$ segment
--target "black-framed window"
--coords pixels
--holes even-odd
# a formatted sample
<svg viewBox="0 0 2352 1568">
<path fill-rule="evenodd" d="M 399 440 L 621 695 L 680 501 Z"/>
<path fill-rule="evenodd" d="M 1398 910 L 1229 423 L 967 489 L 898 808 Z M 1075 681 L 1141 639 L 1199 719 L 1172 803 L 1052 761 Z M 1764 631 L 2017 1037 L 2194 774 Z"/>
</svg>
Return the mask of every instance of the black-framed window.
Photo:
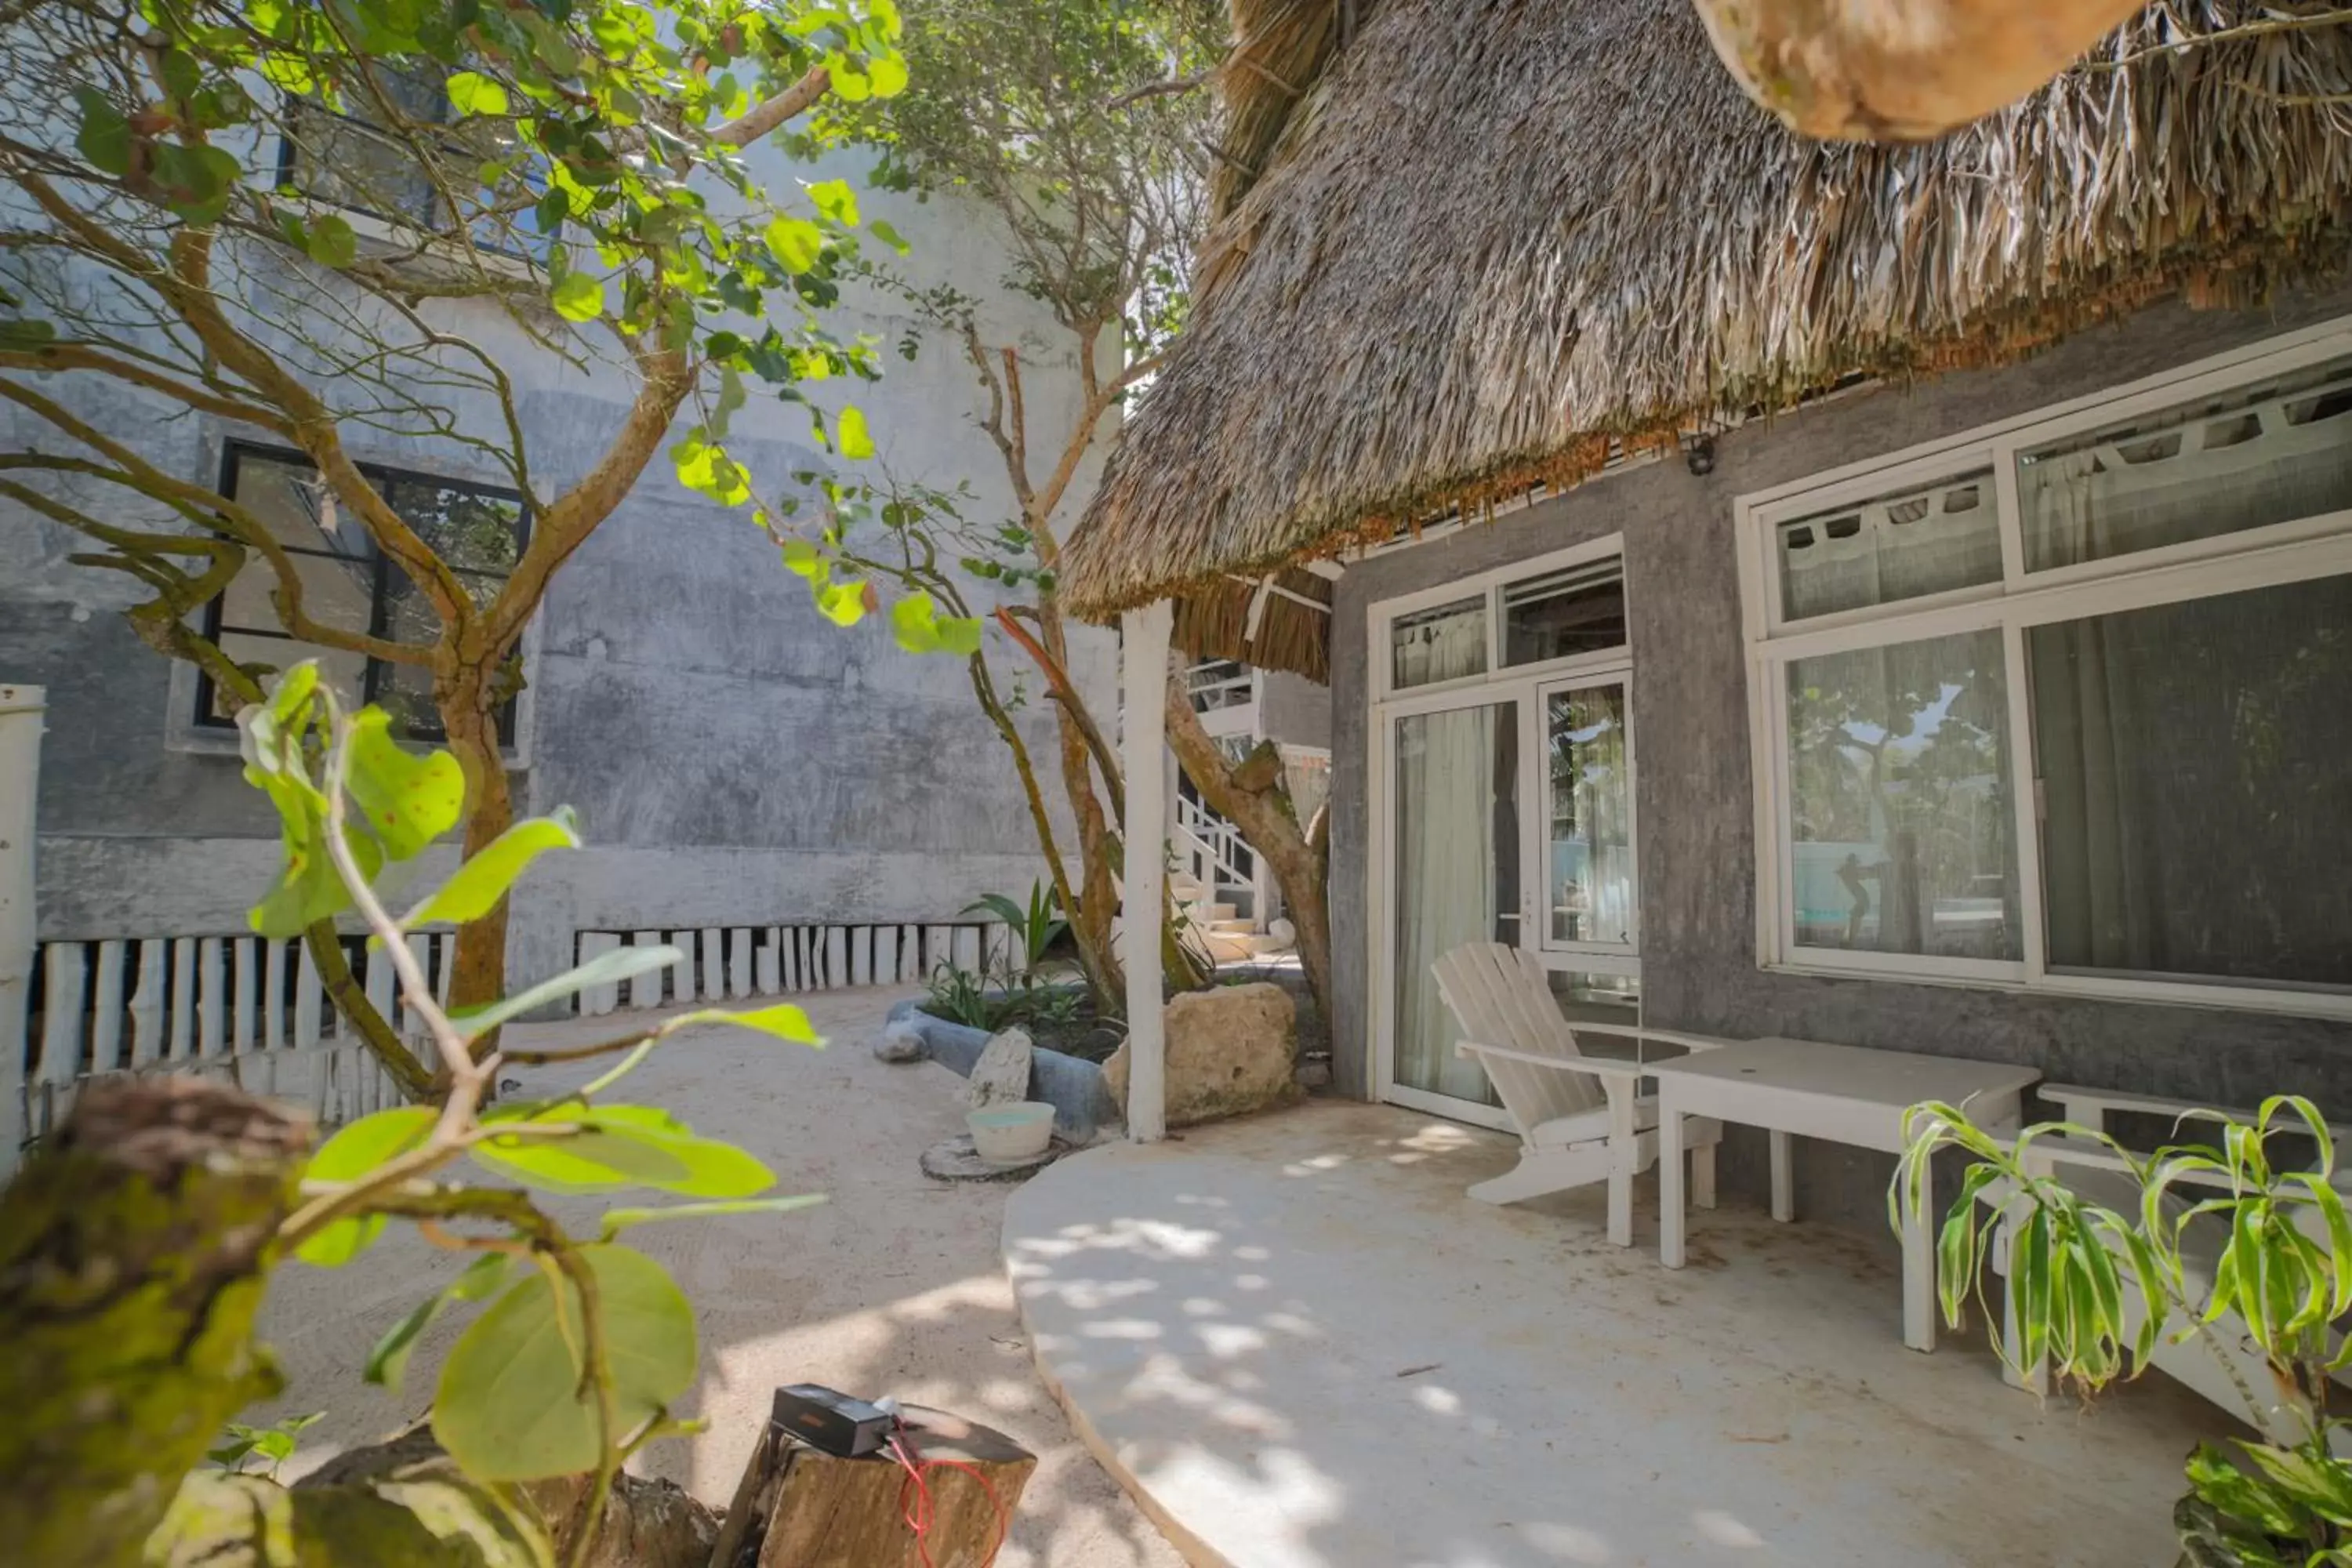
<svg viewBox="0 0 2352 1568">
<path fill-rule="evenodd" d="M 381 553 L 360 520 L 340 516 L 332 493 L 309 461 L 290 452 L 232 443 L 225 457 L 220 489 L 257 518 L 286 550 L 302 584 L 304 613 L 321 626 L 413 644 L 428 644 L 440 634 L 439 617 L 400 567 Z M 429 670 L 297 640 L 286 633 L 271 597 L 278 580 L 269 563 L 257 553 L 205 614 L 205 633 L 238 664 L 282 669 L 307 658 L 319 659 L 321 672 L 347 700 L 384 707 L 410 739 L 438 742 L 445 734 L 433 702 Z M 363 464 L 360 468 L 398 514 L 449 566 L 476 603 L 488 605 L 503 586 L 530 535 L 530 509 L 515 491 Z M 206 679 L 199 681 L 195 721 L 207 726 L 233 726 L 236 702 Z M 512 745 L 516 713 L 510 700 L 497 714 L 501 744 Z"/>
<path fill-rule="evenodd" d="M 449 231 L 458 221 L 413 149 L 364 115 L 333 110 L 306 99 L 287 100 L 287 132 L 278 141 L 277 184 L 323 202 L 391 224 L 432 232 Z M 451 125 L 455 112 L 439 76 L 378 65 L 375 75 L 386 96 L 407 120 L 421 125 Z M 476 192 L 474 171 L 483 161 L 513 152 L 512 135 L 477 120 L 442 146 L 463 190 Z M 510 227 L 479 216 L 471 222 L 473 243 L 485 250 L 525 259 L 544 258 L 556 236 L 536 231 L 536 217 L 526 212 Z M 526 190 L 541 195 L 546 188 L 543 164 L 534 156 L 515 176 Z"/>
</svg>

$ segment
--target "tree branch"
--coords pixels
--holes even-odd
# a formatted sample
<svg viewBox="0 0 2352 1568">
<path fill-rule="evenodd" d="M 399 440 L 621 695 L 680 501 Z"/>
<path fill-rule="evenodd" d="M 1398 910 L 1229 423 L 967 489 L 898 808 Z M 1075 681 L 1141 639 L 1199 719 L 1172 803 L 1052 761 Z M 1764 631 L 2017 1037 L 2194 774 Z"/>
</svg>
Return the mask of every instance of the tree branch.
<svg viewBox="0 0 2352 1568">
<path fill-rule="evenodd" d="M 832 86 L 829 71 L 823 66 L 813 67 L 789 89 L 758 104 L 737 120 L 712 132 L 712 140 L 740 149 L 758 141 L 821 100 Z"/>
</svg>

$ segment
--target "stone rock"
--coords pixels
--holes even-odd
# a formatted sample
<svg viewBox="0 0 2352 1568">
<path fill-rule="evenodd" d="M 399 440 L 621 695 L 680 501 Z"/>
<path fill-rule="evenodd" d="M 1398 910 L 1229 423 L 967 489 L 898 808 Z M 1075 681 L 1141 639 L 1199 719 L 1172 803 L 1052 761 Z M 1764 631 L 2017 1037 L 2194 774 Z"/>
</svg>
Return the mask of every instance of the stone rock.
<svg viewBox="0 0 2352 1568">
<path fill-rule="evenodd" d="M 1016 1027 L 1003 1031 L 990 1038 L 971 1070 L 965 1098 L 968 1108 L 975 1110 L 1027 1100 L 1032 1068 L 1033 1041 L 1025 1031 Z"/>
<path fill-rule="evenodd" d="M 873 1048 L 877 1059 L 891 1063 L 904 1063 L 925 1059 L 929 1054 L 929 1047 L 919 1028 L 908 1020 L 894 1018 L 887 1023 L 876 1040 Z"/>
<path fill-rule="evenodd" d="M 1165 1009 L 1166 1060 L 1165 1109 L 1168 1126 L 1180 1128 L 1256 1110 L 1288 1100 L 1296 1095 L 1296 1005 L 1281 986 L 1262 982 L 1181 994 Z M 1125 1043 L 1102 1065 L 1105 1080 L 1114 1100 L 1123 1108 L 1127 1102 L 1130 1047 Z"/>
</svg>

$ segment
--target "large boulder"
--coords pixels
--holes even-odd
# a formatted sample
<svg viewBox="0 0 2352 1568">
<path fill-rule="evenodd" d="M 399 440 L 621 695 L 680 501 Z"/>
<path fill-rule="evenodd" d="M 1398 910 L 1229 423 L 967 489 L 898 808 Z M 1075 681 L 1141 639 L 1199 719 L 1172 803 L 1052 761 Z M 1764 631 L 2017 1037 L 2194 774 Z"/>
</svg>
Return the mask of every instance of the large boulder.
<svg viewBox="0 0 2352 1568">
<path fill-rule="evenodd" d="M 1165 1109 L 1168 1126 L 1181 1127 L 1254 1111 L 1286 1101 L 1296 1094 L 1296 1023 L 1294 1001 L 1279 985 L 1262 982 L 1180 994 L 1165 1007 Z M 1127 1103 L 1129 1046 L 1124 1044 L 1102 1065 L 1105 1080 L 1114 1100 L 1123 1108 Z"/>
</svg>

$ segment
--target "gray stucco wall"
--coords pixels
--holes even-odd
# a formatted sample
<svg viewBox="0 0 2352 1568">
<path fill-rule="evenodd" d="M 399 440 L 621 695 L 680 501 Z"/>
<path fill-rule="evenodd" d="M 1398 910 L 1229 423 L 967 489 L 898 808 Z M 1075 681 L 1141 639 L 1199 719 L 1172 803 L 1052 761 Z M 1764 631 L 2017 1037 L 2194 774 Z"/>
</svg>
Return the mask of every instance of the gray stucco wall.
<svg viewBox="0 0 2352 1568">
<path fill-rule="evenodd" d="M 1332 690 L 1300 676 L 1282 671 L 1265 671 L 1260 729 L 1265 736 L 1287 744 L 1327 749 L 1331 745 Z"/>
<path fill-rule="evenodd" d="M 1979 989 L 1802 976 L 1760 970 L 1755 948 L 1755 846 L 1748 697 L 1732 518 L 1735 497 L 2029 411 L 2352 310 L 2352 290 L 2289 299 L 2263 314 L 2202 312 L 2167 303 L 2118 326 L 2086 332 L 2020 366 L 1860 394 L 1724 436 L 1713 473 L 1696 478 L 1673 458 L 1619 473 L 1496 522 L 1350 565 L 1338 586 L 1333 626 L 1335 1079 L 1344 1093 L 1368 1092 L 1367 996 L 1376 960 L 1368 951 L 1367 608 L 1376 602 L 1611 532 L 1623 533 L 1640 763 L 1637 789 L 1644 1020 L 1654 1026 L 1739 1037 L 1782 1034 L 1862 1046 L 2034 1063 L 2053 1079 L 2246 1105 L 2280 1090 L 2306 1093 L 2340 1116 L 2352 1110 L 2352 1025 L 2231 1010 L 2117 1004 Z M 1886 1159 L 1827 1146 L 1807 1146 L 1799 1160 L 1801 1202 L 1882 1229 Z M 1728 1143 L 1726 1181 L 1753 1195 L 1760 1194 L 1760 1137 Z"/>
<path fill-rule="evenodd" d="M 1044 868 L 1009 754 L 972 702 L 961 661 L 901 653 L 882 616 L 846 631 L 825 621 L 746 517 L 685 491 L 658 454 L 637 488 L 557 576 L 530 636 L 518 810 L 575 805 L 593 847 L 534 873 L 516 898 L 513 972 L 534 975 L 568 960 L 575 928 L 949 920 L 982 891 L 1024 892 Z M 0 677 L 48 688 L 39 804 L 41 936 L 51 939 L 237 931 L 274 865 L 275 820 L 240 776 L 231 737 L 180 735 L 194 690 L 121 622 L 128 580 L 65 562 L 81 543 L 66 531 L 0 503 Z M 936 338 L 910 363 L 890 351 L 909 326 L 878 293 L 850 297 L 830 323 L 843 337 L 867 331 L 886 344 L 883 382 L 838 391 L 866 409 L 883 464 L 899 478 L 943 486 L 970 481 L 974 521 L 991 522 L 1013 511 L 998 451 L 971 422 L 981 396 L 958 344 Z M 980 211 L 960 204 L 870 195 L 864 205 L 909 238 L 914 282 L 954 281 L 982 299 L 982 331 L 991 342 L 1019 342 L 1034 365 L 1026 388 L 1033 451 L 1055 451 L 1077 399 L 1073 342 L 1035 302 L 998 287 L 1007 268 Z M 514 375 L 535 475 L 549 494 L 592 464 L 624 413 L 626 384 L 563 370 L 493 317 L 468 323 Z M 215 483 L 232 429 L 72 377 L 53 384 L 168 471 Z M 824 467 L 801 411 L 757 397 L 735 417 L 737 455 L 772 493 L 795 468 Z M 429 474 L 498 483 L 478 456 L 430 443 L 353 438 L 358 457 Z M 1076 627 L 1076 678 L 1098 702 L 1116 701 L 1115 637 Z M 1042 760 L 1053 754 L 1051 710 L 1033 700 L 1021 720 Z M 44 429 L 0 419 L 0 445 L 58 446 Z M 1074 512 L 1092 486 L 1090 460 L 1066 503 Z M 992 631 L 1007 672 L 1021 656 Z M 838 172 L 863 184 L 863 161 L 845 161 Z"/>
</svg>

